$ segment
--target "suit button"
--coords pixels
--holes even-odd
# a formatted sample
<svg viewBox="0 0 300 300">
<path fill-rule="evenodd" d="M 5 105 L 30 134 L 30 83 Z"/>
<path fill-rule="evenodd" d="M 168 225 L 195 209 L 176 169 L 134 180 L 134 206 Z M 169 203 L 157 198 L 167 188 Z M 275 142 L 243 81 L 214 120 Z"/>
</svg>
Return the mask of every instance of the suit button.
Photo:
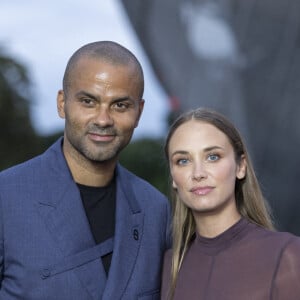
<svg viewBox="0 0 300 300">
<path fill-rule="evenodd" d="M 135 241 L 139 240 L 139 233 L 137 229 L 134 229 L 133 232 L 133 236 L 134 240 L 137 240 Z"/>
<path fill-rule="evenodd" d="M 41 275 L 42 279 L 45 279 L 50 276 L 51 273 L 49 269 L 44 269 L 41 271 Z"/>
</svg>

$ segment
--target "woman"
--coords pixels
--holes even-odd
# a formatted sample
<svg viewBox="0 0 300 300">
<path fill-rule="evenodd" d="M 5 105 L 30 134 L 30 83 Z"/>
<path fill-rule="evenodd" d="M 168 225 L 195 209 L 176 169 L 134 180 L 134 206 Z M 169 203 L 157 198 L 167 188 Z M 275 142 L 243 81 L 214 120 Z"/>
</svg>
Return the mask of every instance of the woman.
<svg viewBox="0 0 300 300">
<path fill-rule="evenodd" d="M 263 300 L 268 299 L 293 300 L 300 299 L 300 238 L 287 233 L 274 232 L 268 206 L 263 197 L 246 148 L 238 131 L 225 117 L 214 111 L 207 109 L 198 109 L 181 115 L 171 127 L 166 142 L 165 150 L 171 174 L 173 194 L 173 248 L 166 253 L 163 271 L 162 294 L 161 299 L 186 300 L 201 299 L 220 300 Z"/>
</svg>

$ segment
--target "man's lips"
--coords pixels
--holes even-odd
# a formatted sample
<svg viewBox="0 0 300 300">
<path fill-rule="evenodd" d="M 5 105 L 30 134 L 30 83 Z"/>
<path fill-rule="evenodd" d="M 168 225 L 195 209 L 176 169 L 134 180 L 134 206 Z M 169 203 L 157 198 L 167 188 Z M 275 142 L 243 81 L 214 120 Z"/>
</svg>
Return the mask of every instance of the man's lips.
<svg viewBox="0 0 300 300">
<path fill-rule="evenodd" d="M 98 142 L 108 142 L 112 141 L 115 137 L 115 135 L 111 134 L 104 134 L 89 132 L 88 135 L 91 140 Z"/>
</svg>

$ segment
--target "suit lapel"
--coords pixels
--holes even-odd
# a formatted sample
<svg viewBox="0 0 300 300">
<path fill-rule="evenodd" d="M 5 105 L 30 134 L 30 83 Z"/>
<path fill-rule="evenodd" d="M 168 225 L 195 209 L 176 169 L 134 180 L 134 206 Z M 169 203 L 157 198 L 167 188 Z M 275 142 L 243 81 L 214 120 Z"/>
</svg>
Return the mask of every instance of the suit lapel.
<svg viewBox="0 0 300 300">
<path fill-rule="evenodd" d="M 41 193 L 38 198 L 38 210 L 52 236 L 55 243 L 62 253 L 62 257 L 66 256 L 70 257 L 95 246 L 95 243 L 91 233 L 89 225 L 81 199 L 79 191 L 71 175 L 64 159 L 61 150 L 54 149 L 55 151 L 50 152 L 49 156 L 43 161 L 47 162 L 50 161 L 51 165 L 45 166 L 49 172 L 44 180 L 47 184 L 45 191 Z M 93 297 L 91 299 L 100 299 L 106 283 L 106 275 L 102 264 L 100 260 L 95 260 L 86 265 L 74 269 L 81 282 Z"/>
<path fill-rule="evenodd" d="M 57 191 L 57 186 L 55 195 L 53 194 L 54 199 L 50 199 L 49 195 L 39 200 L 39 211 L 43 218 L 45 223 L 50 231 L 58 246 L 65 255 L 70 255 L 83 250 L 94 245 L 95 244 L 92 237 L 87 219 L 81 201 L 79 192 L 74 184 L 64 184 L 64 189 L 60 191 Z"/>
<path fill-rule="evenodd" d="M 144 215 L 141 211 L 131 187 L 130 182 L 121 167 L 119 165 L 117 175 L 117 196 L 116 227 L 114 249 L 112 262 L 106 287 L 103 296 L 102 300 L 121 299 L 126 289 L 133 271 L 138 254 L 141 243 L 143 231 L 143 225 Z"/>
</svg>

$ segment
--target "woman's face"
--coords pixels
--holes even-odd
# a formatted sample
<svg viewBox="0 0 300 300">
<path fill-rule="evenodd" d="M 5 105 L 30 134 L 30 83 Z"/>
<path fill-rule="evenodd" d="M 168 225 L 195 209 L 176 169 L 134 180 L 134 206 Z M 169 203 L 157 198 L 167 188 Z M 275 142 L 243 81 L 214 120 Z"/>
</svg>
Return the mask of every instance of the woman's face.
<svg viewBox="0 0 300 300">
<path fill-rule="evenodd" d="M 192 210 L 194 216 L 206 214 L 213 215 L 229 211 L 237 212 L 235 200 L 235 186 L 236 178 L 241 179 L 245 176 L 246 168 L 245 158 L 242 159 L 240 165 L 237 164 L 233 148 L 225 134 L 214 126 L 208 123 L 202 121 L 190 120 L 176 129 L 170 140 L 168 149 L 170 170 L 173 181 L 173 187 L 176 189 L 180 199 Z"/>
</svg>

